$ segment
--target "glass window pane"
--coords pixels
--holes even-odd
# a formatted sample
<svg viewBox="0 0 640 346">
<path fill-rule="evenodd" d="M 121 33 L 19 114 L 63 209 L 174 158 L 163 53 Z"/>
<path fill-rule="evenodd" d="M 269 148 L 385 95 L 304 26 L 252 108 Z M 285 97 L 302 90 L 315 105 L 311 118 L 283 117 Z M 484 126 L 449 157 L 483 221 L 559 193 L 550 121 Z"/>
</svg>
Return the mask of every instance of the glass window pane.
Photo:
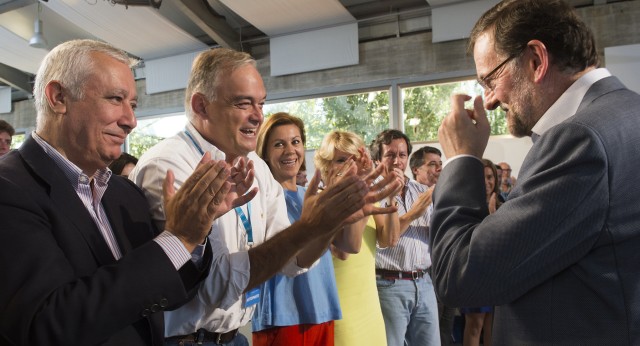
<svg viewBox="0 0 640 346">
<path fill-rule="evenodd" d="M 412 141 L 437 141 L 437 132 L 442 120 L 448 113 L 450 109 L 450 96 L 454 93 L 462 93 L 470 95 L 483 95 L 483 90 L 474 79 L 469 81 L 457 82 L 407 88 L 402 89 L 404 115 L 403 115 L 405 131 Z M 487 113 L 491 127 L 491 135 L 507 134 L 507 129 L 504 111 L 499 108 Z M 467 108 L 472 108 L 472 101 L 469 101 Z"/>
<path fill-rule="evenodd" d="M 12 136 L 11 149 L 18 149 L 23 143 L 26 139 L 26 135 L 24 133 L 20 133 L 20 134 L 17 133 Z"/>
<path fill-rule="evenodd" d="M 385 129 L 389 128 L 389 96 L 387 91 L 372 91 L 363 93 L 280 103 L 268 104 L 264 106 L 264 113 L 266 117 L 277 112 L 286 112 L 299 117 L 304 121 L 307 138 L 306 149 L 315 149 L 319 147 L 324 136 L 332 130 L 346 130 L 359 134 L 368 144 L 376 134 Z"/>
<path fill-rule="evenodd" d="M 164 139 L 172 136 L 183 130 L 186 123 L 186 117 L 184 113 L 176 114 L 159 117 L 138 119 L 137 126 L 128 137 L 128 147 L 127 152 L 132 155 L 138 158 L 147 150 L 157 143 Z"/>
</svg>

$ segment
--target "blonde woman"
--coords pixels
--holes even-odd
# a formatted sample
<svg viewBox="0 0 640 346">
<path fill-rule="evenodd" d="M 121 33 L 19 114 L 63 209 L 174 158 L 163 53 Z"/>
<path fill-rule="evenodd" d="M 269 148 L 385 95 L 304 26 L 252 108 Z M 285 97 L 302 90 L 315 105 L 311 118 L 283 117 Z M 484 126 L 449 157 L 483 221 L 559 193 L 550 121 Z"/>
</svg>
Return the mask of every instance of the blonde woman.
<svg viewBox="0 0 640 346">
<path fill-rule="evenodd" d="M 380 247 L 390 246 L 393 238 L 397 240 L 399 231 L 399 222 L 397 213 L 365 217 L 344 228 L 334 241 L 348 244 L 355 254 L 351 254 L 333 247 L 334 255 L 334 269 L 343 318 L 334 322 L 335 346 L 380 345 L 386 344 L 385 328 L 377 294 L 375 278 L 375 257 L 376 241 Z M 373 164 L 362 139 L 354 133 L 342 131 L 335 131 L 328 134 L 317 151 L 314 159 L 316 167 L 320 170 L 325 186 L 332 186 L 346 171 L 357 165 L 357 174 L 364 176 L 371 172 Z M 395 196 L 402 188 L 402 178 L 391 171 L 386 170 L 385 175 L 393 174 L 398 182 L 392 194 L 388 197 L 390 205 L 395 205 Z"/>
</svg>

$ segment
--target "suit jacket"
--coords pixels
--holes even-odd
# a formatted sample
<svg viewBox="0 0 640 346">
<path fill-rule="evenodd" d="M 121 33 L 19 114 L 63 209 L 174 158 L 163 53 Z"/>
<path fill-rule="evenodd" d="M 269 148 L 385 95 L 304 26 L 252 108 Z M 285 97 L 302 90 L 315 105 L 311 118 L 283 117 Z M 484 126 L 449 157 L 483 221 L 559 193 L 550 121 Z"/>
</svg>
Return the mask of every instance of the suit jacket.
<svg viewBox="0 0 640 346">
<path fill-rule="evenodd" d="M 0 334 L 6 337 L 2 344 L 35 345 L 163 345 L 163 309 L 187 301 L 191 289 L 206 276 L 211 257 L 210 248 L 205 252 L 205 267 L 199 269 L 190 261 L 177 271 L 158 243 L 151 241 L 157 232 L 151 219 L 148 204 L 142 192 L 131 182 L 124 178 L 112 176 L 102 202 L 124 257 L 116 261 L 94 222 L 64 174 L 30 135 L 21 148 L 6 155 L 0 160 Z"/>
<path fill-rule="evenodd" d="M 434 193 L 435 205 L 431 228 L 434 282 L 438 294 L 445 304 L 453 306 L 478 306 L 495 305 L 493 338 L 495 345 L 640 345 L 640 207 L 640 187 L 638 183 L 640 152 L 640 96 L 628 90 L 613 76 L 592 84 L 575 115 L 545 132 L 534 144 L 524 160 L 517 184 L 499 210 L 488 216 L 482 165 L 476 158 L 461 157 L 450 162 L 443 170 Z"/>
</svg>

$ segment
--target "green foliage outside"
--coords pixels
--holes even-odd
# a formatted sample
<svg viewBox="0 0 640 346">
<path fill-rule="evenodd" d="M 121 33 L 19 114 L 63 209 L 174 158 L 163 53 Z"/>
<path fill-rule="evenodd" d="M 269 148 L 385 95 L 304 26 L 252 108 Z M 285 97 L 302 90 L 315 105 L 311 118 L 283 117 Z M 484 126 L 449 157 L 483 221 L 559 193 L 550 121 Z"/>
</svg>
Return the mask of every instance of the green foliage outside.
<svg viewBox="0 0 640 346">
<path fill-rule="evenodd" d="M 278 112 L 286 112 L 299 117 L 304 121 L 307 138 L 307 149 L 314 149 L 318 148 L 324 136 L 332 130 L 347 130 L 357 133 L 368 143 L 382 130 L 389 128 L 389 96 L 387 91 L 376 91 L 357 94 L 265 105 L 265 117 Z M 403 119 L 405 131 L 412 141 L 416 142 L 427 141 L 437 141 L 437 132 L 442 120 L 448 113 L 450 109 L 450 96 L 454 93 L 464 93 L 472 96 L 477 95 L 482 95 L 482 88 L 474 81 L 459 82 L 407 88 L 402 89 L 404 115 Z M 498 135 L 508 133 L 504 113 L 501 109 L 488 112 L 488 117 L 491 124 L 491 135 Z M 470 100 L 466 107 L 473 107 Z"/>
<path fill-rule="evenodd" d="M 23 133 L 19 134 L 15 134 L 13 137 L 12 135 L 12 142 L 10 147 L 11 149 L 15 149 L 19 148 L 26 139 L 26 135 Z"/>
<path fill-rule="evenodd" d="M 159 117 L 154 117 L 138 119 L 138 126 L 128 135 L 127 152 L 135 157 L 140 158 L 145 151 L 164 139 L 172 136 L 184 129 L 186 118 L 183 113 L 177 113 L 171 115 Z"/>
<path fill-rule="evenodd" d="M 388 92 L 378 91 L 366 93 L 300 101 L 266 105 L 264 110 L 266 117 L 277 112 L 287 112 L 304 120 L 307 139 L 306 149 L 315 149 L 319 147 L 324 136 L 334 130 L 351 131 L 358 134 L 368 143 L 374 138 L 377 133 L 389 127 L 389 109 Z"/>
<path fill-rule="evenodd" d="M 165 138 L 154 135 L 150 135 L 143 132 L 139 132 L 133 131 L 128 137 L 128 148 L 127 152 L 137 158 L 141 157 L 143 153 L 159 142 Z"/>
<path fill-rule="evenodd" d="M 463 93 L 471 96 L 482 95 L 482 89 L 474 80 L 454 83 L 440 84 L 403 89 L 404 125 L 406 133 L 412 141 L 436 141 L 438 138 L 438 129 L 443 119 L 448 113 L 451 107 L 450 100 L 450 96 L 455 93 Z M 491 135 L 507 134 L 507 128 L 503 110 L 499 109 L 488 112 L 488 116 L 491 126 Z M 472 101 L 467 102 L 467 108 L 472 108 Z"/>
</svg>

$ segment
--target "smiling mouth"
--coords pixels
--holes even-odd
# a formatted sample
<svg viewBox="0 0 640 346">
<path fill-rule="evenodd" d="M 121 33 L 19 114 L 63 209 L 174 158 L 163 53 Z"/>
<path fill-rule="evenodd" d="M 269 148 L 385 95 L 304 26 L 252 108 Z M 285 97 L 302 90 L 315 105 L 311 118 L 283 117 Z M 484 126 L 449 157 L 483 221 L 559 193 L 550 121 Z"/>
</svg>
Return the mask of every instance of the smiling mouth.
<svg viewBox="0 0 640 346">
<path fill-rule="evenodd" d="M 294 165 L 296 164 L 298 160 L 296 159 L 292 160 L 282 160 L 279 162 L 283 165 L 287 166 Z"/>
<path fill-rule="evenodd" d="M 124 134 L 107 133 L 105 134 L 113 138 L 117 138 L 120 142 L 121 140 L 123 143 L 127 135 L 125 134 Z"/>
<path fill-rule="evenodd" d="M 240 129 L 240 132 L 244 134 L 244 135 L 251 136 L 255 136 L 257 132 L 257 129 Z"/>
</svg>

